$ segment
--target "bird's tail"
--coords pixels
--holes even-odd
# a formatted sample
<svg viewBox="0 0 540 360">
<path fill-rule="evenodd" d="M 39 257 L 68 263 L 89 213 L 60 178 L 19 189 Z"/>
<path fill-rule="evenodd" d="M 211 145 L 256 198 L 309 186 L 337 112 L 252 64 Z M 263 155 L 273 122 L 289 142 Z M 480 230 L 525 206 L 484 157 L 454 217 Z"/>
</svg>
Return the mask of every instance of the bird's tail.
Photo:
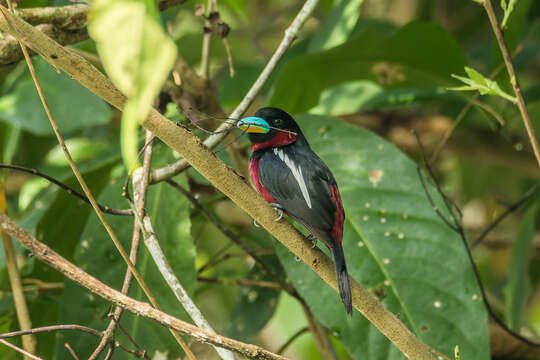
<svg viewBox="0 0 540 360">
<path fill-rule="evenodd" d="M 340 295 L 343 303 L 348 314 L 352 316 L 352 300 L 350 287 L 349 278 L 344 256 L 343 249 L 341 244 L 335 244 L 331 249 L 334 259 L 335 268 L 339 290 Z"/>
</svg>

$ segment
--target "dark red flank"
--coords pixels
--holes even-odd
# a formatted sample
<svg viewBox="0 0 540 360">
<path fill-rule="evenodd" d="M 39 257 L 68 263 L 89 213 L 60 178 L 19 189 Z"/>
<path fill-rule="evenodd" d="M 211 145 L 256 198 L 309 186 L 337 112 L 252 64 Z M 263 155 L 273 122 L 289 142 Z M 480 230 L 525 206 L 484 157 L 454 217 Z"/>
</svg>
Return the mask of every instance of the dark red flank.
<svg viewBox="0 0 540 360">
<path fill-rule="evenodd" d="M 333 254 L 340 296 L 348 314 L 352 314 L 352 302 L 348 274 L 342 246 L 343 226 L 345 217 L 341 199 L 337 184 L 330 170 L 312 150 L 299 127 L 292 117 L 284 111 L 276 108 L 265 107 L 258 110 L 254 116 L 242 119 L 237 126 L 248 132 L 252 147 L 249 169 L 252 181 L 259 194 L 269 203 L 278 204 L 286 214 L 303 225 L 314 238 L 323 242 Z"/>
</svg>

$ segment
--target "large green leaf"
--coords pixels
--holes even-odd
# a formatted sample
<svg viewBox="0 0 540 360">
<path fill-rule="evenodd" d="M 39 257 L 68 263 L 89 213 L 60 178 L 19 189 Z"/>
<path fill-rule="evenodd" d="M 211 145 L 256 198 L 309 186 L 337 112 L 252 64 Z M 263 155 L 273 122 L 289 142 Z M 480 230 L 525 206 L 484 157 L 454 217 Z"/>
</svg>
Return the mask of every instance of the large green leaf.
<svg viewBox="0 0 540 360">
<path fill-rule="evenodd" d="M 360 13 L 360 8 L 364 0 L 337 0 L 330 14 L 325 20 L 321 27 L 310 41 L 308 48 L 309 53 L 317 51 L 326 50 L 339 45 L 345 42 L 354 28 Z"/>
<path fill-rule="evenodd" d="M 453 94 L 448 94 L 444 88 L 407 88 L 385 89 L 381 86 L 373 82 L 359 80 L 357 81 L 345 82 L 327 89 L 323 91 L 320 97 L 319 103 L 313 108 L 309 112 L 313 114 L 336 116 L 334 115 L 353 114 L 359 112 L 394 107 L 406 106 L 417 103 L 432 100 L 440 100 L 452 97 Z"/>
<path fill-rule="evenodd" d="M 91 206 L 76 198 L 71 194 L 59 190 L 52 202 L 45 199 L 56 194 L 51 192 L 50 196 L 40 196 L 29 213 L 40 218 L 35 227 L 35 233 L 37 238 L 68 259 L 73 260 L 74 250 L 90 214 L 92 210 Z M 60 310 L 59 297 L 55 291 L 41 296 L 29 296 L 29 308 L 32 321 L 34 326 L 45 326 L 58 323 L 58 318 Z M 111 164 L 107 163 L 91 172 L 82 173 L 92 192 L 97 196 L 102 191 L 108 181 Z M 44 263 L 37 261 L 32 265 L 30 261 L 31 272 L 28 277 L 47 282 L 63 282 L 66 278 Z M 55 333 L 43 333 L 38 335 L 38 353 L 47 358 L 53 358 Z M 74 188 L 78 187 L 77 179 L 73 176 L 65 182 Z M 38 210 L 38 204 L 44 207 L 43 211 Z M 34 233 L 34 228 L 26 229 Z M 44 307 L 48 311 L 43 311 Z"/>
<path fill-rule="evenodd" d="M 189 294 L 193 295 L 196 274 L 194 264 L 195 250 L 190 234 L 189 203 L 171 187 L 166 184 L 151 186 L 148 196 L 147 209 L 152 219 L 154 228 L 161 246 L 178 278 Z M 121 289 L 126 266 L 96 216 L 91 216 L 75 252 L 75 262 L 86 271 L 113 287 Z M 108 322 L 107 314 L 110 304 L 91 294 L 68 281 L 62 303 L 61 323 L 78 323 L 99 329 L 104 328 Z M 152 358 L 156 351 L 168 352 L 170 358 L 177 358 L 181 353 L 179 346 L 167 329 L 151 321 L 127 313 L 122 316 L 121 324 L 126 330 L 148 353 Z M 188 320 L 187 315 L 160 274 L 146 248 L 141 244 L 137 267 L 162 309 L 170 314 Z M 78 334 L 65 334 L 57 340 L 57 354 L 65 354 L 64 342 L 68 340 L 81 358 L 87 358 L 95 346 L 94 342 L 82 337 Z M 128 217 L 109 216 L 108 220 L 125 248 L 129 249 L 132 231 L 133 219 Z M 100 197 L 100 201 L 106 201 L 114 207 L 123 207 L 127 202 L 121 197 L 122 177 L 116 177 L 107 187 Z M 147 301 L 135 280 L 130 292 L 130 296 Z M 115 354 L 115 359 L 130 359 L 132 356 L 118 350 Z M 186 186 L 186 180 L 184 176 L 179 182 Z M 124 344 L 125 338 L 119 337 Z"/>
<path fill-rule="evenodd" d="M 96 40 L 98 51 L 108 74 L 114 83 L 128 98 L 123 110 L 122 123 L 122 154 L 129 170 L 133 170 L 137 164 L 137 126 L 147 115 L 155 98 L 158 94 L 174 63 L 176 56 L 176 47 L 172 40 L 165 34 L 159 21 L 159 16 L 156 3 L 152 0 L 98 0 L 93 2 L 88 27 L 92 38 Z"/>
<path fill-rule="evenodd" d="M 299 56 L 286 63 L 280 73 L 270 100 L 270 105 L 283 108 L 293 113 L 305 111 L 316 105 L 322 90 L 345 81 L 360 80 L 369 80 L 393 87 L 431 87 L 452 85 L 450 74 L 459 72 L 467 64 L 462 50 L 450 34 L 436 24 L 415 22 L 401 28 L 390 37 L 370 29 L 344 44 L 324 52 Z"/>
<path fill-rule="evenodd" d="M 62 134 L 66 135 L 80 129 L 95 125 L 108 123 L 110 119 L 110 108 L 105 102 L 78 83 L 69 78 L 65 73 L 58 74 L 43 60 L 37 57 L 32 60 L 35 65 L 38 78 L 49 105 Z M 32 79 L 27 75 L 17 83 L 14 91 L 0 97 L 0 120 L 37 135 L 53 135 L 52 128 L 44 110 Z"/>
<path fill-rule="evenodd" d="M 231 312 L 229 326 L 226 332 L 228 336 L 244 341 L 248 341 L 249 337 L 258 333 L 267 323 L 271 318 L 274 313 L 281 290 L 272 288 L 254 287 L 240 287 L 240 296 L 234 308 Z M 259 265 L 256 265 L 247 273 L 246 278 L 254 280 L 272 281 L 273 279 L 266 275 Z M 263 257 L 267 265 L 271 267 L 275 274 L 283 275 L 283 268 L 275 255 L 268 255 Z"/>
<path fill-rule="evenodd" d="M 452 358 L 454 346 L 459 345 L 463 359 L 489 359 L 489 347 L 486 312 L 462 242 L 459 237 L 440 220 L 429 203 L 418 178 L 415 164 L 391 144 L 366 130 L 350 126 L 333 119 L 319 116 L 305 115 L 297 118 L 313 148 L 331 168 L 340 187 L 346 214 L 346 222 L 343 243 L 350 275 L 380 298 L 392 312 L 399 313 L 400 317 L 415 334 L 428 344 Z M 335 331 L 337 337 L 355 359 L 400 359 L 405 358 L 364 317 L 356 312 L 351 318 L 347 317 L 338 295 L 303 263 L 295 261 L 294 255 L 278 244 L 278 254 L 289 276 L 316 316 L 324 325 Z M 434 193 L 435 200 L 440 204 L 440 198 Z M 430 185 L 430 192 L 435 193 Z"/>
<path fill-rule="evenodd" d="M 512 247 L 508 279 L 508 283 L 505 289 L 506 307 L 506 315 L 511 328 L 518 331 L 522 325 L 526 302 L 531 289 L 531 284 L 529 274 L 529 261 L 536 223 L 535 218 L 538 207 L 538 203 L 530 206 L 525 215 L 520 226 L 517 238 Z"/>
</svg>

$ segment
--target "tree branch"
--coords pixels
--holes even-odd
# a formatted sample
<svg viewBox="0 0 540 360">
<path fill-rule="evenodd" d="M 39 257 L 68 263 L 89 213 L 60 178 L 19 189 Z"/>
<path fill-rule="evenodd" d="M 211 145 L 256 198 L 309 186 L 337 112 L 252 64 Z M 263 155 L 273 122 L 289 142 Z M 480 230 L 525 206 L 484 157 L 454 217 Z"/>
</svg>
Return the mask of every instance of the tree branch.
<svg viewBox="0 0 540 360">
<path fill-rule="evenodd" d="M 253 188 L 233 170 L 216 157 L 199 139 L 186 129 L 175 124 L 161 115 L 154 108 L 142 124 L 173 149 L 183 156 L 196 170 L 204 176 L 218 189 L 238 205 L 309 266 L 336 291 L 338 290 L 333 263 L 321 250 L 313 248 L 311 243 L 288 222 L 275 222 L 275 210 L 255 192 Z M 75 80 L 117 108 L 122 109 L 125 103 L 125 98 L 105 76 L 79 56 L 65 49 L 15 16 L 6 14 L 12 26 L 25 36 L 26 42 L 31 43 L 52 65 L 65 71 Z M 399 350 L 411 359 L 430 360 L 435 351 L 422 342 L 393 314 L 371 294 L 355 281 L 351 279 L 352 305 L 358 310 L 384 334 Z M 14 32 L 13 28 L 7 24 L 5 19 L 0 16 L 0 30 L 7 32 Z M 57 54 L 55 58 L 48 56 L 48 54 Z M 251 100 L 245 100 L 247 105 Z"/>
<path fill-rule="evenodd" d="M 89 36 L 86 28 L 87 22 L 87 17 L 89 9 L 89 5 L 66 5 L 68 6 L 50 7 L 26 8 L 14 10 L 17 15 L 30 24 L 35 25 L 37 29 L 53 39 L 63 45 L 68 45 L 89 39 Z M 23 59 L 23 54 L 14 36 L 7 36 L 0 40 L 0 66 L 6 66 L 17 62 Z M 173 6 L 183 4 L 187 0 L 159 0 L 158 6 L 160 10 L 165 10 Z M 32 51 L 31 56 L 36 55 Z"/>
<path fill-rule="evenodd" d="M 256 359 L 285 360 L 286 358 L 272 353 L 262 348 L 208 332 L 153 308 L 150 304 L 135 300 L 111 288 L 85 272 L 62 257 L 50 248 L 19 228 L 12 220 L 5 215 L 0 213 L 0 227 L 18 241 L 38 258 L 57 270 L 70 279 L 76 282 L 104 299 L 124 308 L 132 313 L 155 321 L 167 327 L 183 333 L 199 341 L 226 348 L 237 352 L 249 358 Z"/>
</svg>

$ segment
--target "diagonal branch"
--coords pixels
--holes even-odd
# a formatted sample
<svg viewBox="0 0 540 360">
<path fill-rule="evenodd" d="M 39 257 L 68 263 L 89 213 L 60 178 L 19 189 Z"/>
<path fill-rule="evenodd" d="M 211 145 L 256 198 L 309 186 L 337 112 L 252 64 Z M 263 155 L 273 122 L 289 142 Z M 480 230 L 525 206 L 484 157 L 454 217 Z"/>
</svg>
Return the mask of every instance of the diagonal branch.
<svg viewBox="0 0 540 360">
<path fill-rule="evenodd" d="M 175 151 L 182 155 L 196 170 L 204 176 L 219 190 L 231 199 L 303 261 L 337 292 L 338 288 L 333 263 L 321 250 L 312 248 L 311 243 L 288 222 L 275 222 L 275 210 L 259 196 L 251 186 L 233 170 L 216 157 L 199 139 L 185 128 L 177 126 L 153 109 L 142 124 Z M 125 103 L 125 98 L 105 76 L 79 56 L 65 49 L 15 16 L 6 13 L 12 25 L 17 27 L 17 31 L 25 35 L 26 42 L 30 44 L 52 64 L 68 73 L 71 77 L 115 107 L 122 109 Z M 430 360 L 435 351 L 421 341 L 392 313 L 372 295 L 359 284 L 351 279 L 352 304 L 371 322 L 403 353 L 411 359 Z M 0 30 L 8 32 L 15 31 L 0 16 Z M 55 53 L 55 58 L 48 56 Z"/>
<path fill-rule="evenodd" d="M 237 352 L 249 358 L 254 359 L 285 360 L 285 357 L 277 355 L 257 346 L 244 343 L 236 340 L 210 333 L 195 326 L 178 319 L 161 311 L 154 309 L 150 304 L 135 300 L 111 288 L 85 272 L 62 257 L 46 245 L 40 242 L 20 228 L 9 218 L 5 215 L 0 213 L 0 228 L 16 239 L 39 259 L 43 261 L 67 277 L 88 289 L 95 294 L 135 314 L 155 321 L 169 328 L 183 333 L 199 341 L 223 347 Z"/>
</svg>

